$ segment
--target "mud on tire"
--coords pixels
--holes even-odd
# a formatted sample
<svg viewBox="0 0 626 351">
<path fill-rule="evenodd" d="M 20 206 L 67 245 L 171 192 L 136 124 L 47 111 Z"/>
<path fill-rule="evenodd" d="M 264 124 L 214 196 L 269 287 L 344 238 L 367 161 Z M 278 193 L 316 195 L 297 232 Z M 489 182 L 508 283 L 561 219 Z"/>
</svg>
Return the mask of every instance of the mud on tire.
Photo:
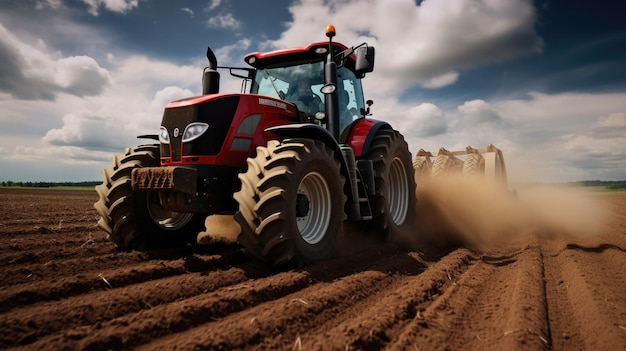
<svg viewBox="0 0 626 351">
<path fill-rule="evenodd" d="M 123 155 L 113 156 L 112 166 L 103 170 L 103 183 L 95 187 L 99 197 L 94 206 L 100 217 L 98 225 L 109 234 L 109 239 L 115 243 L 121 250 L 147 250 L 169 248 L 195 242 L 198 232 L 203 229 L 205 216 L 200 214 L 180 213 L 167 210 L 161 207 L 157 192 L 137 192 L 132 189 L 131 180 L 131 173 L 134 168 L 159 166 L 159 145 L 143 145 L 135 148 L 127 148 Z"/>
<path fill-rule="evenodd" d="M 335 158 L 332 150 L 319 141 L 304 139 L 288 139 L 281 143 L 271 140 L 266 147 L 257 147 L 257 157 L 247 159 L 248 171 L 239 175 L 242 185 L 241 190 L 233 195 L 239 204 L 239 211 L 234 215 L 242 230 L 238 239 L 249 255 L 275 266 L 279 266 L 292 262 L 306 264 L 330 258 L 337 253 L 339 239 L 342 233 L 342 224 L 345 218 L 344 207 L 346 200 L 343 190 L 345 179 L 340 173 L 340 164 Z"/>
<path fill-rule="evenodd" d="M 370 198 L 370 203 L 372 207 L 373 219 L 364 224 L 368 232 L 372 232 L 384 239 L 389 239 L 395 230 L 402 229 L 407 229 L 411 227 L 416 205 L 414 169 L 413 168 L 411 154 L 403 137 L 399 132 L 389 129 L 378 130 L 374 137 L 369 150 L 363 158 L 372 160 L 376 176 L 375 180 L 376 188 L 375 195 Z"/>
</svg>

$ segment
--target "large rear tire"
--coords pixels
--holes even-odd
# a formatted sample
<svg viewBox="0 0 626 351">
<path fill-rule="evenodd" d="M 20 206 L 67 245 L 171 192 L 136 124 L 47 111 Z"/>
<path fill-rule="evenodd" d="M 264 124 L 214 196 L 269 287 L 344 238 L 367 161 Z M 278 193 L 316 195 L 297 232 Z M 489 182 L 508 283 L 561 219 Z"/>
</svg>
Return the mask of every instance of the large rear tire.
<svg viewBox="0 0 626 351">
<path fill-rule="evenodd" d="M 405 230 L 411 227 L 414 216 L 416 204 L 414 173 L 411 154 L 403 137 L 400 133 L 394 130 L 384 129 L 377 132 L 367 153 L 364 158 L 372 161 L 375 172 L 375 194 L 370 199 L 373 215 L 373 219 L 366 224 L 368 231 L 373 231 L 382 238 L 389 239 L 395 231 L 401 229 Z"/>
<path fill-rule="evenodd" d="M 337 252 L 342 230 L 342 224 L 345 218 L 344 207 L 346 200 L 343 190 L 345 179 L 340 173 L 340 164 L 334 157 L 332 150 L 319 141 L 304 139 L 289 139 L 281 143 L 271 140 L 266 147 L 257 147 L 257 157 L 248 159 L 248 170 L 239 176 L 242 186 L 241 190 L 233 195 L 239 204 L 239 210 L 234 216 L 242 230 L 239 236 L 239 241 L 250 255 L 274 266 L 279 266 L 295 261 L 300 264 L 307 264 L 333 257 Z"/>
<path fill-rule="evenodd" d="M 159 166 L 159 145 L 143 145 L 136 148 L 127 148 L 123 155 L 113 156 L 112 167 L 103 170 L 103 183 L 95 187 L 100 199 L 93 206 L 101 217 L 98 223 L 101 228 L 109 234 L 109 239 L 115 243 L 120 249 L 141 251 L 177 247 L 189 243 L 195 243 L 197 235 L 204 227 L 204 220 L 206 216 L 199 214 L 172 212 L 163 208 L 160 203 L 158 193 L 154 192 L 140 192 L 132 190 L 131 177 L 132 170 L 136 168 Z"/>
</svg>

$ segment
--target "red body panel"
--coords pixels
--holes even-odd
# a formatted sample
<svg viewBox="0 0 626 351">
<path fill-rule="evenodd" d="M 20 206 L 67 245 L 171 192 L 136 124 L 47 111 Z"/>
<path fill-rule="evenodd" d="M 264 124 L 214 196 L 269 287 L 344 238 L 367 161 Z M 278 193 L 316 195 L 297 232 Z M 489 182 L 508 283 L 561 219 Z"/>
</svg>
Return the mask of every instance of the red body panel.
<svg viewBox="0 0 626 351">
<path fill-rule="evenodd" d="M 214 94 L 212 95 L 204 95 L 187 98 L 173 101 L 169 103 L 165 106 L 165 109 L 172 108 L 182 107 L 186 106 L 195 105 L 200 103 L 218 98 L 221 98 L 230 96 L 239 95 L 240 94 Z"/>
<path fill-rule="evenodd" d="M 290 59 L 309 59 L 313 57 L 321 57 L 322 59 L 326 56 L 326 52 L 316 52 L 316 49 L 322 48 L 326 49 L 329 47 L 328 42 L 315 42 L 306 46 L 283 49 L 267 52 L 253 52 L 246 55 L 244 59 L 247 63 L 256 68 L 262 68 L 277 63 L 288 61 Z M 348 49 L 348 47 L 341 43 L 337 42 L 332 42 L 333 52 L 337 53 Z M 353 67 L 357 55 L 351 54 L 346 62 L 347 65 Z"/>
<path fill-rule="evenodd" d="M 354 153 L 357 158 L 362 156 L 365 148 L 369 147 L 369 143 L 374 133 L 383 122 L 373 119 L 361 118 L 356 121 L 349 133 L 346 143 L 350 145 L 353 149 Z"/>
<path fill-rule="evenodd" d="M 181 143 L 181 161 L 174 162 L 171 157 L 161 157 L 161 166 L 210 165 L 227 166 L 245 168 L 247 158 L 256 154 L 256 146 L 266 146 L 268 140 L 278 139 L 276 135 L 263 131 L 270 127 L 288 124 L 297 123 L 297 112 L 293 105 L 285 101 L 265 96 L 249 94 L 216 94 L 197 97 L 171 102 L 165 108 L 174 108 L 198 104 L 213 99 L 236 95 L 240 96 L 239 103 L 225 140 L 220 151 L 217 155 L 182 155 L 182 149 L 185 144 Z M 252 133 L 240 132 L 240 126 L 247 117 L 260 114 L 261 118 Z M 244 150 L 232 146 L 235 139 L 242 141 L 249 141 L 250 145 Z"/>
</svg>

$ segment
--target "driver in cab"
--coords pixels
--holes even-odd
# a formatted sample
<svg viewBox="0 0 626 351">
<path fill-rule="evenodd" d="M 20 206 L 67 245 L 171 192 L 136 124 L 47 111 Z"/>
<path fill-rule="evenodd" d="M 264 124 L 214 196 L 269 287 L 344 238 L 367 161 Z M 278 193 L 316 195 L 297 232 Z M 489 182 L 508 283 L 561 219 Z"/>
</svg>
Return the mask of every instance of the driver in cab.
<svg viewBox="0 0 626 351">
<path fill-rule="evenodd" d="M 295 104 L 300 112 L 303 112 L 314 116 L 318 112 L 323 111 L 323 106 L 320 97 L 314 93 L 311 88 L 311 84 L 305 79 L 303 79 L 293 83 L 294 89 L 290 89 L 285 99 Z"/>
</svg>

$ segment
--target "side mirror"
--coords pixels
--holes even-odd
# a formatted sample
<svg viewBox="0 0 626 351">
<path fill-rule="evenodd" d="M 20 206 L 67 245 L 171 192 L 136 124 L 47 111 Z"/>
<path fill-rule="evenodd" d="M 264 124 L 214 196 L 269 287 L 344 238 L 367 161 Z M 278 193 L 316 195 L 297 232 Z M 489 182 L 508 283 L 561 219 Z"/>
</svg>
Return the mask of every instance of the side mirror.
<svg viewBox="0 0 626 351">
<path fill-rule="evenodd" d="M 367 73 L 372 72 L 374 68 L 374 61 L 375 51 L 374 47 L 368 46 L 361 46 L 355 50 L 356 56 L 356 64 L 355 69 L 356 73 L 360 75 Z"/>
</svg>

